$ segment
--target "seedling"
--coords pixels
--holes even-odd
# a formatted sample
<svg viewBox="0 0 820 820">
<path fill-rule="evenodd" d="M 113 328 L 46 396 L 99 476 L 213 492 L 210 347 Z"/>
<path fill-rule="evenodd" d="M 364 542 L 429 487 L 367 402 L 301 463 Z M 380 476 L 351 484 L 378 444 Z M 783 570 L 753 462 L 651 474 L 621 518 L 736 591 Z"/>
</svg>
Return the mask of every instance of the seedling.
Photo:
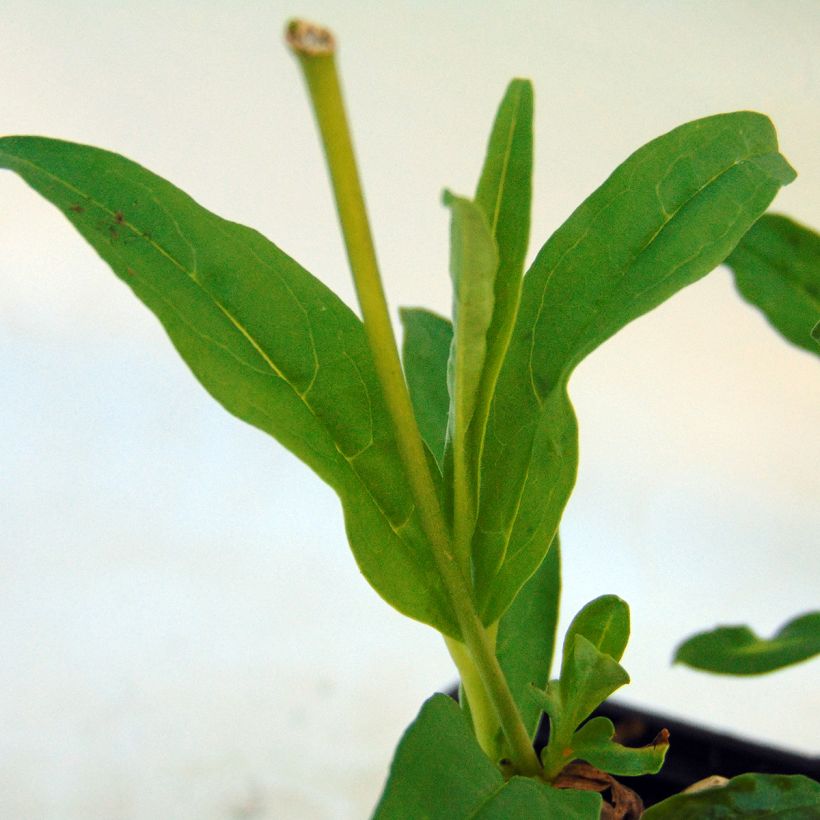
<svg viewBox="0 0 820 820">
<path fill-rule="evenodd" d="M 286 34 L 303 70 L 321 134 L 363 320 L 318 280 L 257 232 L 213 215 L 165 180 L 121 156 L 88 146 L 37 137 L 0 139 L 0 162 L 60 209 L 116 273 L 157 316 L 197 379 L 228 411 L 275 437 L 316 471 L 340 496 L 351 549 L 364 576 L 389 605 L 441 632 L 462 677 L 460 705 L 439 694 L 427 701 L 400 743 L 376 817 L 599 817 L 604 789 L 613 794 L 605 816 L 638 816 L 641 802 L 614 778 L 659 771 L 671 740 L 664 732 L 649 747 L 629 748 L 614 741 L 614 725 L 591 712 L 630 679 L 619 662 L 629 636 L 629 609 L 623 600 L 606 594 L 581 609 L 564 637 L 558 678 L 549 681 L 560 587 L 558 528 L 577 473 L 577 427 L 566 387 L 576 364 L 619 329 L 728 260 L 742 293 L 791 341 L 817 354 L 820 236 L 784 217 L 763 215 L 780 188 L 795 179 L 767 117 L 753 112 L 728 113 L 687 123 L 637 149 L 554 233 L 524 274 L 530 220 L 533 92 L 526 80 L 512 80 L 497 112 L 475 195 L 444 194 L 451 221 L 452 321 L 421 309 L 405 309 L 402 365 L 377 265 L 337 75 L 332 37 L 325 29 L 294 21 Z M 679 647 L 677 659 L 692 666 L 732 674 L 762 673 L 817 654 L 820 613 L 797 618 L 769 642 L 741 628 L 698 636 Z M 679 797 L 648 810 L 646 817 L 719 816 L 708 812 L 774 809 L 817 812 L 820 787 L 808 778 L 747 775 L 718 788 Z M 539 756 L 531 742 L 542 711 L 549 716 L 551 735 Z"/>
</svg>

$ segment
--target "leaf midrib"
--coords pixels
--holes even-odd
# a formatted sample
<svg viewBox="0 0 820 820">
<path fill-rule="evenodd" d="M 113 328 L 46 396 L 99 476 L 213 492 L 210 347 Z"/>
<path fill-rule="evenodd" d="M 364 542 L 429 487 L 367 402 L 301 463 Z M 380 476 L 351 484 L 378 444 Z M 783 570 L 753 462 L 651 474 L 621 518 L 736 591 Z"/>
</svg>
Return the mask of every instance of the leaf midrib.
<svg viewBox="0 0 820 820">
<path fill-rule="evenodd" d="M 130 221 L 123 219 L 119 224 L 128 227 L 134 235 L 143 240 L 181 271 L 197 288 L 206 297 L 216 306 L 243 336 L 269 368 L 273 374 L 284 382 L 299 399 L 312 416 L 327 434 L 350 471 L 368 495 L 392 531 L 409 547 L 399 531 L 404 527 L 412 516 L 415 504 L 411 506 L 408 516 L 402 523 L 395 525 L 369 487 L 362 479 L 353 466 L 352 461 L 362 455 L 363 449 L 352 456 L 346 455 L 339 447 L 334 437 L 306 398 L 307 389 L 303 392 L 298 390 L 295 385 L 276 365 L 264 351 L 254 337 L 234 315 L 199 282 L 194 272 L 189 270 L 176 258 L 149 235 L 141 231 Z M 31 161 L 5 151 L 0 151 L 15 162 L 22 164 L 82 198 L 113 218 L 116 213 L 92 196 L 51 172 Z M 181 232 L 178 225 L 172 218 L 180 237 L 187 243 L 187 239 Z M 167 214 L 167 209 L 159 203 L 152 194 L 155 203 Z M 259 259 L 252 247 L 247 249 Z M 337 492 L 343 492 L 343 487 L 336 486 Z M 371 445 L 373 437 L 371 424 Z M 186 320 L 185 324 L 190 328 L 190 324 Z M 224 231 L 224 225 L 219 228 Z"/>
<path fill-rule="evenodd" d="M 767 151 L 761 153 L 753 154 L 733 162 L 712 176 L 680 204 L 669 214 L 662 208 L 664 220 L 655 232 L 634 255 L 630 262 L 622 267 L 617 278 L 612 283 L 613 288 L 626 277 L 635 264 L 645 252 L 655 245 L 669 225 L 681 211 L 720 179 L 735 168 L 761 158 L 780 153 L 776 151 Z M 616 197 L 602 204 L 591 219 L 585 231 L 561 256 L 555 265 L 548 273 L 543 284 L 539 306 L 533 321 L 533 327 L 537 326 L 545 309 L 546 295 L 553 277 L 559 270 L 568 254 L 586 239 L 599 215 L 615 201 Z M 528 363 L 531 389 L 540 408 L 549 390 L 542 396 L 537 389 L 534 368 L 536 334 L 532 333 Z M 628 303 L 633 304 L 648 291 L 661 287 L 670 277 L 693 257 L 690 257 L 674 267 L 662 278 L 643 290 L 632 295 Z M 591 326 L 612 301 L 611 297 L 597 307 L 592 316 L 576 335 L 576 338 L 583 338 Z M 567 380 L 583 352 L 583 347 L 562 364 L 559 376 Z"/>
</svg>

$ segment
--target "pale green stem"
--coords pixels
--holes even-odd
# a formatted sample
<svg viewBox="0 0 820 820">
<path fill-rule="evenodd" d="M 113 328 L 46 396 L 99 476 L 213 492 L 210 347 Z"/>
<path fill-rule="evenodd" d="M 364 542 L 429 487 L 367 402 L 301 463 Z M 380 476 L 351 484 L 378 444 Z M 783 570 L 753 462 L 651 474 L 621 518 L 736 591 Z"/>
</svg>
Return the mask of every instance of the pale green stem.
<svg viewBox="0 0 820 820">
<path fill-rule="evenodd" d="M 333 36 L 325 29 L 294 20 L 287 28 L 287 41 L 298 57 L 305 76 L 324 147 L 343 233 L 368 341 L 394 427 L 397 443 L 424 531 L 428 539 L 467 648 L 509 743 L 513 765 L 523 774 L 535 776 L 541 768 L 495 653 L 494 644 L 478 615 L 469 586 L 452 553 L 448 529 L 438 500 L 402 370 L 377 263 L 335 65 Z"/>
<path fill-rule="evenodd" d="M 489 699 L 477 668 L 465 644 L 460 641 L 445 636 L 446 645 L 460 673 L 461 688 L 467 703 L 475 734 L 480 746 L 490 759 L 497 762 L 502 756 L 499 742 L 502 729 L 499 723 L 495 708 Z M 497 631 L 497 624 L 487 629 L 490 640 L 495 647 Z"/>
</svg>

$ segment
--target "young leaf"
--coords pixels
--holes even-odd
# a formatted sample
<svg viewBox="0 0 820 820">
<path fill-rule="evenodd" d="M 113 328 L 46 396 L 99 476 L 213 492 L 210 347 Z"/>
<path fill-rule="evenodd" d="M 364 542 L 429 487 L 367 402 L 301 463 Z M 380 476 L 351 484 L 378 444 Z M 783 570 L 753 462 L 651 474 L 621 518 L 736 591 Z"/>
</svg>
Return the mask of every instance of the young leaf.
<svg viewBox="0 0 820 820">
<path fill-rule="evenodd" d="M 0 167 L 10 168 L 62 211 L 113 270 L 159 318 L 180 354 L 206 389 L 231 413 L 271 434 L 314 469 L 338 493 L 344 509 L 348 536 L 359 567 L 375 589 L 398 610 L 457 637 L 459 632 L 418 519 L 393 438 L 392 429 L 360 321 L 333 293 L 259 233 L 210 213 L 165 180 L 121 156 L 91 147 L 35 137 L 11 137 L 0 140 Z"/>
<path fill-rule="evenodd" d="M 469 816 L 471 820 L 508 820 L 512 818 L 561 818 L 561 820 L 600 820 L 602 801 L 601 795 L 590 791 L 552 788 L 529 778 L 514 777 L 498 793 L 485 803 L 477 813 Z M 459 816 L 450 814 L 446 820 L 455 820 Z"/>
<path fill-rule="evenodd" d="M 404 330 L 402 356 L 405 374 L 414 410 L 422 437 L 433 455 L 441 471 L 443 465 L 444 452 L 450 399 L 447 384 L 447 366 L 453 334 L 450 321 L 427 310 L 414 308 L 404 308 L 399 311 Z"/>
<path fill-rule="evenodd" d="M 584 760 L 603 771 L 620 776 L 636 776 L 659 773 L 669 747 L 668 733 L 647 746 L 634 748 L 624 746 L 614 741 L 615 727 L 609 719 L 602 717 L 596 717 L 587 722 L 574 734 L 570 743 L 573 758 Z"/>
<path fill-rule="evenodd" d="M 560 722 L 572 731 L 618 688 L 629 683 L 629 677 L 625 670 L 610 656 L 602 652 L 581 634 L 577 634 L 573 637 L 566 667 L 561 667 L 560 692 L 562 707 Z"/>
<path fill-rule="evenodd" d="M 495 392 L 481 464 L 479 510 L 473 552 L 479 602 L 485 624 L 495 622 L 542 559 L 544 546 L 556 530 L 577 470 L 577 429 L 565 387 L 575 364 L 619 329 L 709 272 L 726 258 L 743 235 L 766 209 L 779 188 L 794 179 L 794 172 L 778 153 L 774 129 L 766 117 L 749 111 L 711 117 L 686 124 L 650 142 L 630 157 L 578 208 L 544 246 L 525 277 L 517 319 Z"/>
<path fill-rule="evenodd" d="M 498 249 L 499 261 L 494 283 L 494 304 L 491 324 L 487 332 L 487 351 L 479 388 L 470 440 L 475 453 L 480 455 L 492 397 L 511 334 L 519 304 L 523 269 L 529 238 L 532 186 L 533 142 L 533 92 L 531 82 L 516 78 L 509 85 L 496 115 L 474 201 L 484 213 Z"/>
<path fill-rule="evenodd" d="M 764 214 L 749 230 L 725 262 L 734 271 L 736 286 L 743 297 L 762 311 L 768 320 L 786 339 L 812 353 L 820 355 L 820 349 L 812 338 L 812 331 L 820 319 L 820 234 L 782 215 Z"/>
<path fill-rule="evenodd" d="M 474 449 L 467 445 L 467 433 L 474 414 L 487 351 L 487 334 L 493 315 L 495 277 L 498 266 L 498 253 L 484 213 L 476 205 L 468 200 L 446 193 L 444 201 L 451 208 L 451 255 L 450 268 L 453 284 L 453 338 L 447 373 L 450 401 L 448 433 L 452 470 L 445 468 L 446 474 L 451 473 L 453 494 L 453 548 L 466 576 L 470 574 L 470 544 L 477 500 L 477 465 Z"/>
<path fill-rule="evenodd" d="M 610 656 L 616 661 L 620 660 L 627 645 L 630 631 L 630 621 L 629 608 L 625 601 L 614 595 L 604 595 L 587 604 L 575 617 L 568 628 L 564 643 L 564 666 L 568 663 L 567 654 L 573 650 L 573 639 L 576 634 L 582 635 L 588 640 L 601 652 Z"/>
<path fill-rule="evenodd" d="M 725 785 L 690 793 L 678 794 L 647 809 L 643 815 L 643 820 L 722 820 L 735 817 L 774 818 L 781 820 L 808 820 L 820 817 L 820 784 L 806 777 L 799 775 L 744 774 L 733 778 Z"/>
<path fill-rule="evenodd" d="M 702 670 L 721 674 L 736 675 L 753 675 L 766 673 L 807 660 L 820 653 L 820 611 L 802 615 L 787 623 L 770 639 L 759 638 L 747 626 L 734 626 L 720 627 L 712 631 L 698 634 L 688 639 L 677 648 L 674 661 Z"/>
<path fill-rule="evenodd" d="M 544 691 L 532 689 L 530 693 L 550 718 L 550 731 L 548 743 L 542 753 L 542 761 L 547 778 L 553 780 L 565 766 L 581 756 L 575 752 L 574 741 L 577 727 L 614 691 L 629 682 L 629 676 L 612 655 L 600 648 L 609 648 L 619 659 L 623 653 L 629 633 L 629 612 L 626 603 L 615 596 L 603 596 L 586 605 L 572 622 L 564 641 L 562 665 L 559 679 L 549 683 Z"/>
<path fill-rule="evenodd" d="M 578 792 L 560 791 L 524 778 L 514 778 L 506 785 L 500 771 L 483 754 L 458 706 L 445 695 L 435 695 L 425 703 L 416 719 L 406 731 L 396 751 L 384 792 L 374 813 L 373 820 L 457 820 L 477 817 L 492 820 L 515 816 L 557 816 L 587 820 L 598 817 L 600 802 Z"/>
<path fill-rule="evenodd" d="M 546 686 L 553 657 L 560 596 L 560 545 L 557 534 L 541 566 L 526 583 L 500 621 L 497 636 L 496 653 L 525 725 L 532 738 L 537 728 L 541 709 L 530 693 L 531 685 L 541 689 Z"/>
</svg>

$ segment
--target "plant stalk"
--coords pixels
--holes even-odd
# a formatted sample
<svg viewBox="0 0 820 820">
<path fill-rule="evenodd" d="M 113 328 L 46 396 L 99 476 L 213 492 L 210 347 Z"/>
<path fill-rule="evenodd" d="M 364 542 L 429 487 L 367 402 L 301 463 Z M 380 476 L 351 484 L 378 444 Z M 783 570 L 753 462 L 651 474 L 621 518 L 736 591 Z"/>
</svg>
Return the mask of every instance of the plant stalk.
<svg viewBox="0 0 820 820">
<path fill-rule="evenodd" d="M 429 541 L 467 648 L 509 744 L 513 765 L 522 775 L 536 776 L 541 768 L 495 653 L 494 642 L 479 618 L 470 587 L 452 552 L 448 528 L 437 496 L 405 381 L 381 280 L 335 64 L 335 41 L 329 30 L 301 21 L 292 21 L 287 28 L 287 42 L 298 58 L 305 77 L 322 140 L 348 256 L 367 337 L 395 431 L 397 443 L 424 531 Z"/>
</svg>

